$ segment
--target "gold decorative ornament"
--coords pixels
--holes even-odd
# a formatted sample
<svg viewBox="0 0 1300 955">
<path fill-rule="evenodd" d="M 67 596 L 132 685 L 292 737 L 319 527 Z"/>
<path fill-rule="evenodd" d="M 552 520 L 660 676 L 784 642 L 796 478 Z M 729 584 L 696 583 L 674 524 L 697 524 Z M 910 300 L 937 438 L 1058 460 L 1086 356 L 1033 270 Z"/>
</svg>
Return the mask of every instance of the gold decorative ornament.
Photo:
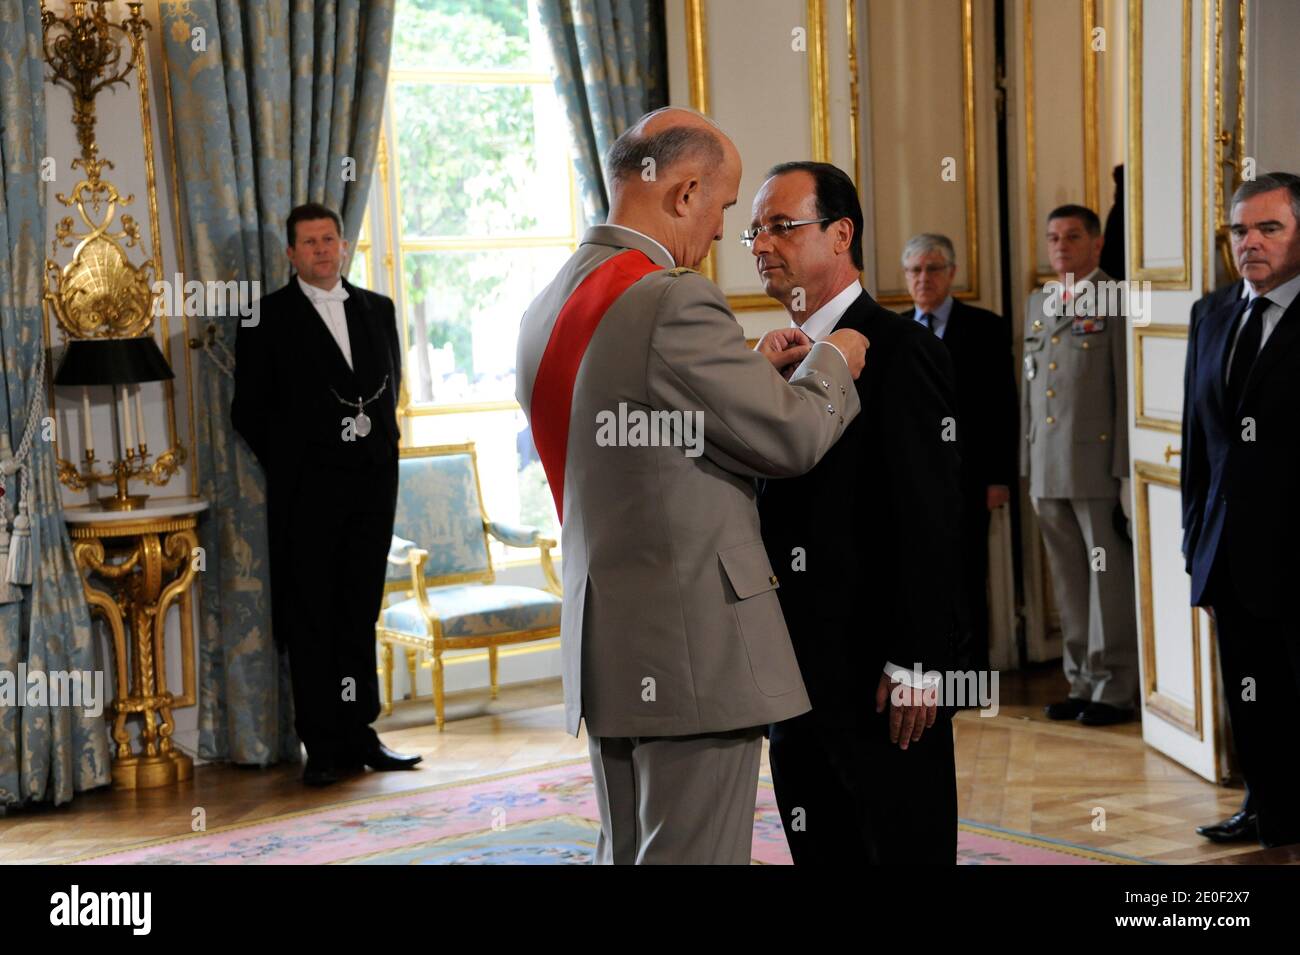
<svg viewBox="0 0 1300 955">
<path fill-rule="evenodd" d="M 192 587 L 196 571 L 192 555 L 198 547 L 196 529 L 198 508 L 191 513 L 100 522 L 69 521 L 74 557 L 91 611 L 105 620 L 110 629 L 115 676 L 114 699 L 110 705 L 114 754 L 112 784 L 114 789 L 145 789 L 168 785 L 192 778 L 193 759 L 173 746 L 173 710 L 196 703 Z M 165 624 L 167 612 L 174 603 L 179 609 L 183 687 L 180 697 L 168 690 L 166 681 Z M 138 751 L 134 751 L 127 727 L 128 717 L 141 719 Z"/>
<path fill-rule="evenodd" d="M 69 342 L 152 338 L 156 280 L 161 266 L 149 120 L 144 108 L 147 85 L 144 38 L 151 25 L 141 14 L 142 2 L 127 2 L 128 14 L 119 24 L 107 19 L 107 0 L 72 0 L 68 14 L 59 17 L 41 4 L 43 51 L 52 73 L 51 82 L 70 91 L 80 153 L 69 166 L 85 173 L 68 194 L 56 193 L 56 200 L 76 213 L 59 219 L 45 267 L 45 304 Z M 136 478 L 154 486 L 166 484 L 188 457 L 175 436 L 174 427 L 169 427 L 173 445 L 150 460 L 137 379 L 114 385 L 115 428 L 119 419 L 116 406 L 122 404 L 121 456 L 98 471 L 88 424 L 82 465 L 58 458 L 60 483 L 77 491 L 102 483 L 115 487 L 115 494 L 99 499 L 105 510 L 128 510 L 142 507 L 148 495 L 129 493 L 129 482 Z M 144 250 L 139 222 L 120 208 L 132 204 L 135 195 L 124 195 L 103 174 L 115 165 L 100 155 L 95 136 L 95 96 L 118 83 L 124 84 L 135 68 L 141 92 L 153 251 L 137 264 L 131 260 L 128 250 Z M 135 386 L 138 444 L 131 423 L 130 388 Z M 60 250 L 73 249 L 69 262 L 59 262 Z M 84 397 L 83 414 L 89 417 L 89 399 Z M 131 53 L 124 57 L 123 42 Z"/>
</svg>

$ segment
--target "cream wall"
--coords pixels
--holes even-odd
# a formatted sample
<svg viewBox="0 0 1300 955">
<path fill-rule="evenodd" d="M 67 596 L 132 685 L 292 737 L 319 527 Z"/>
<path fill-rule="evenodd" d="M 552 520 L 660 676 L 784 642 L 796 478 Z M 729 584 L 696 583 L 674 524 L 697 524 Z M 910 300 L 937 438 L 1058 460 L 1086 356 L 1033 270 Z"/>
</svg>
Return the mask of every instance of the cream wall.
<svg viewBox="0 0 1300 955">
<path fill-rule="evenodd" d="M 735 239 L 749 221 L 749 208 L 767 167 L 792 159 L 825 159 L 850 172 L 858 183 L 864 207 L 864 281 L 869 291 L 888 307 L 906 307 L 899 256 L 906 239 L 918 231 L 947 231 L 959 251 L 958 295 L 996 311 L 1000 309 L 994 47 L 992 3 L 957 0 L 667 0 L 670 103 L 703 109 L 730 135 L 744 162 L 739 207 L 728 215 L 725 238 L 710 265 L 749 338 L 788 321 L 784 312 L 763 294 L 748 253 Z M 1011 576 L 1009 520 L 1001 513 L 995 517 L 992 560 L 995 665 L 1015 665 L 1014 583 Z M 955 182 L 943 178 L 945 157 L 952 157 Z"/>
<path fill-rule="evenodd" d="M 1276 171 L 1300 172 L 1300 82 L 1294 64 L 1296 42 L 1300 35 L 1300 4 L 1292 0 L 1253 0 L 1248 6 L 1248 31 L 1247 46 L 1250 61 L 1247 82 L 1246 155 L 1255 157 L 1259 172 Z"/>
</svg>

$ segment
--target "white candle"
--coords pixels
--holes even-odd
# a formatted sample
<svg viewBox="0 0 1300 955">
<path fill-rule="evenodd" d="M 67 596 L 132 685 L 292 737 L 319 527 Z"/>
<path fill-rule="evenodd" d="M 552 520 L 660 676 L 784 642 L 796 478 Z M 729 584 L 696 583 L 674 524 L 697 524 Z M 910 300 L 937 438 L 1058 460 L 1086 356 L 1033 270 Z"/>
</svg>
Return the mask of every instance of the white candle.
<svg viewBox="0 0 1300 955">
<path fill-rule="evenodd" d="M 142 446 L 147 445 L 146 435 L 141 394 L 142 386 L 136 384 L 135 391 L 135 402 L 137 426 L 139 434 L 139 439 Z"/>
<path fill-rule="evenodd" d="M 121 387 L 121 408 L 124 425 L 123 430 L 125 446 L 125 450 L 133 449 L 136 443 L 131 420 L 129 385 Z"/>
<path fill-rule="evenodd" d="M 82 417 L 83 429 L 83 448 L 87 456 L 93 454 L 93 433 L 91 419 L 91 407 L 89 397 L 89 391 L 87 387 L 83 387 Z"/>
<path fill-rule="evenodd" d="M 117 411 L 117 402 L 119 386 L 113 384 L 113 400 L 110 410 L 110 419 L 112 428 L 113 450 L 113 461 L 123 460 L 124 456 L 122 449 L 120 420 Z"/>
</svg>

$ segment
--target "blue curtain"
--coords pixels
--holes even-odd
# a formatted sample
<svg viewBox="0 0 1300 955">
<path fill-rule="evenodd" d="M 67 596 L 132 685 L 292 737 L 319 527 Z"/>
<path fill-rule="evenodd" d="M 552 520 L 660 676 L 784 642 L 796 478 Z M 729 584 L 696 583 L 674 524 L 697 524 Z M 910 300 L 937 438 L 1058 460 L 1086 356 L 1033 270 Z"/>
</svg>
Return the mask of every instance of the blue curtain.
<svg viewBox="0 0 1300 955">
<path fill-rule="evenodd" d="M 84 707 L 32 705 L 18 667 L 24 664 L 27 672 L 104 670 L 96 662 L 88 611 L 64 523 L 52 443 L 41 438 L 40 421 L 45 412 L 45 348 L 42 313 L 46 210 L 39 165 L 45 153 L 45 107 L 39 6 L 8 2 L 0 6 L 0 252 L 0 424 L 21 468 L 1 479 L 6 493 L 0 500 L 0 554 L 9 548 L 29 554 L 31 573 L 12 576 L 23 583 L 11 583 L 7 560 L 0 560 L 0 670 L 10 675 L 11 686 L 28 705 L 0 707 L 0 807 L 38 801 L 69 802 L 76 792 L 110 782 L 109 740 L 104 716 L 87 716 Z M 105 694 L 112 692 L 105 674 Z"/>
<path fill-rule="evenodd" d="M 391 45 L 395 0 L 258 0 L 193 0 L 161 4 L 161 27 L 173 100 L 177 160 L 181 182 L 188 279 L 260 281 L 262 295 L 283 286 L 289 279 L 284 224 L 291 207 L 311 200 L 341 211 L 346 239 L 354 242 L 360 230 L 377 150 Z M 208 556 L 207 573 L 201 574 L 203 607 L 200 643 L 200 752 L 203 757 L 259 765 L 297 756 L 287 665 L 272 645 L 264 479 L 249 449 L 234 432 L 228 417 L 234 382 L 229 378 L 237 319 L 217 320 L 196 369 L 197 453 L 202 495 L 214 505 L 209 519 L 200 523 Z"/>
<path fill-rule="evenodd" d="M 667 87 L 663 0 L 539 0 L 541 22 L 553 50 L 555 89 L 569 117 L 575 169 L 588 225 L 603 223 L 608 215 L 609 201 L 603 174 L 603 157 L 615 139 L 645 113 L 667 104 Z"/>
</svg>

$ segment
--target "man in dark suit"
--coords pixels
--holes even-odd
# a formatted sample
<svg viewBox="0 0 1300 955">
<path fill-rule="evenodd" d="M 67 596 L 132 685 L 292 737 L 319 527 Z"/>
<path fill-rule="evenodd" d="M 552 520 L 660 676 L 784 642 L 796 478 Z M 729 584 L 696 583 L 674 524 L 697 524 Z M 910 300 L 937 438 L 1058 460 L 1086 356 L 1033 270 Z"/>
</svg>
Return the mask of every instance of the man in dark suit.
<svg viewBox="0 0 1300 955">
<path fill-rule="evenodd" d="M 422 757 L 399 755 L 384 747 L 370 725 L 380 712 L 373 629 L 381 604 L 396 503 L 399 432 L 395 411 L 401 380 L 400 352 L 392 300 L 341 280 L 340 270 L 346 251 L 338 215 L 323 205 L 309 204 L 292 209 L 287 221 L 288 257 L 297 274 L 285 287 L 259 300 L 255 323 L 242 323 L 237 334 L 233 426 L 246 440 L 266 473 L 273 631 L 278 644 L 288 647 L 295 708 L 295 727 L 308 752 L 304 783 L 325 786 L 367 765 L 376 770 L 411 769 Z"/>
<path fill-rule="evenodd" d="M 770 727 L 770 756 L 776 795 L 794 862 L 955 863 L 957 832 L 955 771 L 950 711 L 938 697 L 935 678 L 950 666 L 962 601 L 959 582 L 960 464 L 953 424 L 955 397 L 951 361 L 942 343 L 926 330 L 877 304 L 860 285 L 862 214 L 855 187 L 847 174 L 828 164 L 799 162 L 774 167 L 754 201 L 752 226 L 746 235 L 767 293 L 785 305 L 794 326 L 768 335 L 806 348 L 838 328 L 859 330 L 870 342 L 865 369 L 856 384 L 863 411 L 818 465 L 802 477 L 764 482 L 759 507 L 764 544 L 780 579 L 778 594 L 813 711 Z"/>
<path fill-rule="evenodd" d="M 1300 631 L 1290 599 L 1300 572 L 1300 496 L 1294 492 L 1300 467 L 1300 406 L 1294 392 L 1300 373 L 1300 177 L 1278 172 L 1242 184 L 1233 196 L 1230 223 L 1232 251 L 1248 292 L 1244 301 L 1228 298 L 1198 322 L 1188 341 L 1182 478 L 1185 552 L 1193 605 L 1207 607 L 1216 623 L 1221 671 L 1235 747 L 1255 812 L 1260 843 L 1268 847 L 1300 842 L 1300 762 L 1293 757 L 1300 698 Z"/>
<path fill-rule="evenodd" d="M 1257 817 L 1247 788 L 1241 809 L 1229 817 L 1217 823 L 1196 827 L 1197 833 L 1214 842 L 1254 841 L 1258 839 Z M 1189 342 L 1195 339 L 1200 322 L 1208 315 L 1213 314 L 1226 306 L 1239 302 L 1248 294 L 1244 281 L 1239 279 L 1207 294 L 1192 305 L 1189 322 Z M 1187 429 L 1192 416 L 1186 413 L 1183 417 L 1183 447 L 1187 447 Z M 1185 531 L 1193 524 L 1185 511 L 1183 524 Z M 1191 503 L 1191 496 L 1184 494 L 1184 507 Z M 1187 475 L 1185 470 L 1182 474 L 1184 484 Z M 1185 381 L 1185 390 L 1191 384 Z"/>
<path fill-rule="evenodd" d="M 961 455 L 962 521 L 960 557 L 966 600 L 967 621 L 955 655 L 957 669 L 989 670 L 989 616 L 987 595 L 988 539 L 991 512 L 1007 504 L 1017 482 L 1019 409 L 1011 346 L 1011 324 L 1006 318 L 955 299 L 949 292 L 956 272 L 955 250 L 949 237 L 925 233 L 910 238 L 902 253 L 903 270 L 914 307 L 900 314 L 930 330 L 944 342 L 954 366 L 957 400 L 957 435 Z"/>
</svg>

